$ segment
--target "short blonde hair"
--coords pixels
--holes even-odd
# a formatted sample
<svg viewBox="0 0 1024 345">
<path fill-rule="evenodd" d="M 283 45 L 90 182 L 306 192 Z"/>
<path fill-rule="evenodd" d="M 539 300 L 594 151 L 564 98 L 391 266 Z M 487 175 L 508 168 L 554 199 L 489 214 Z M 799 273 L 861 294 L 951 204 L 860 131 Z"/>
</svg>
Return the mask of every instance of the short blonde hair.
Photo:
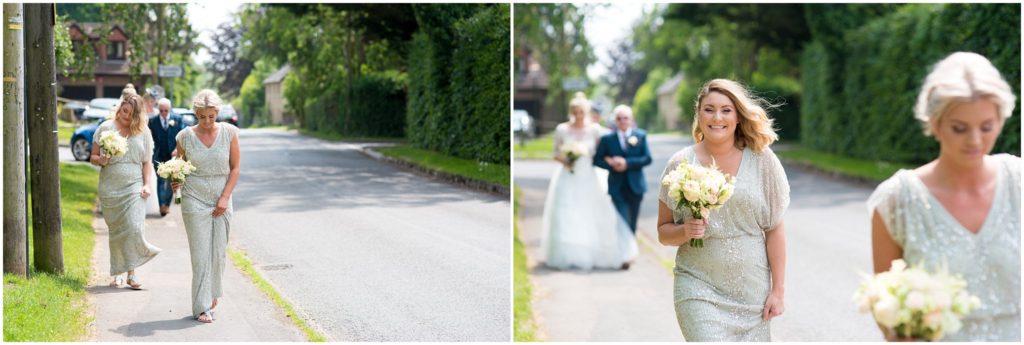
<svg viewBox="0 0 1024 345">
<path fill-rule="evenodd" d="M 761 152 L 769 145 L 778 140 L 778 136 L 773 127 L 774 120 L 768 117 L 765 108 L 771 108 L 776 106 L 760 98 L 752 96 L 747 89 L 737 82 L 726 79 L 713 79 L 703 85 L 698 93 L 694 107 L 694 119 L 692 129 L 693 139 L 698 143 L 704 140 L 704 135 L 699 124 L 699 110 L 703 99 L 712 92 L 718 92 L 729 98 L 734 105 L 738 116 L 738 123 L 735 138 L 737 148 L 749 147 L 756 152 Z"/>
<path fill-rule="evenodd" d="M 223 102 L 216 92 L 210 89 L 203 89 L 196 94 L 193 99 L 192 104 L 192 108 L 193 112 L 198 112 L 199 109 L 208 108 L 216 108 L 218 113 Z"/>
<path fill-rule="evenodd" d="M 633 113 L 632 109 L 628 105 L 622 104 L 620 104 L 614 108 L 612 114 L 616 117 L 620 112 L 625 114 L 632 118 L 633 117 Z"/>
<path fill-rule="evenodd" d="M 914 109 L 914 116 L 923 123 L 925 136 L 933 135 L 933 129 L 941 119 L 955 104 L 983 99 L 989 99 L 995 103 L 1002 119 L 1010 118 L 1014 109 L 1016 98 L 1010 86 L 991 62 L 982 55 L 969 52 L 955 52 L 934 65 L 923 84 Z"/>
</svg>

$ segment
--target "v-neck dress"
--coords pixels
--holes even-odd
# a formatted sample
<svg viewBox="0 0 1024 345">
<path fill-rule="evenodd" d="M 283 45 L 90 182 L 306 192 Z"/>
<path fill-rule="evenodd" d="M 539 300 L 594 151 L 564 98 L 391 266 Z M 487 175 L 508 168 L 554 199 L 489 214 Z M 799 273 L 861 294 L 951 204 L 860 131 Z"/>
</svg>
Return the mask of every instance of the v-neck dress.
<svg viewBox="0 0 1024 345">
<path fill-rule="evenodd" d="M 186 159 L 197 169 L 187 176 L 182 188 L 182 213 L 189 242 L 193 275 L 192 284 L 192 313 L 197 316 L 209 308 L 213 299 L 222 296 L 221 282 L 225 265 L 226 249 L 233 210 L 230 199 L 226 212 L 218 217 L 213 217 L 212 213 L 225 187 L 230 171 L 229 161 L 231 140 L 237 135 L 238 129 L 230 124 L 218 123 L 219 130 L 211 146 L 207 147 L 194 132 L 195 126 L 189 127 L 179 133 L 175 139 L 185 148 Z"/>
<path fill-rule="evenodd" d="M 936 270 L 946 266 L 951 273 L 960 275 L 967 283 L 967 291 L 981 300 L 981 307 L 965 317 L 961 331 L 946 336 L 943 341 L 1020 341 L 1020 310 L 1021 270 L 1020 243 L 1021 239 L 1020 202 L 1021 183 L 1020 176 L 1021 158 L 1007 154 L 998 154 L 991 156 L 998 164 L 997 183 L 994 199 L 982 226 L 977 233 L 970 232 L 959 223 L 932 194 L 914 171 L 903 169 L 879 185 L 867 202 L 869 212 L 878 211 L 892 238 L 903 250 L 903 258 L 910 264 L 922 263 L 929 270 Z"/>
<path fill-rule="evenodd" d="M 771 289 L 771 274 L 767 256 L 765 232 L 775 228 L 782 220 L 785 211 L 789 204 L 789 184 L 781 163 L 769 147 L 758 153 L 745 148 L 735 181 L 734 195 L 720 208 L 710 212 L 704 238 L 704 248 L 694 248 L 684 244 L 677 249 L 674 273 L 674 300 L 677 319 L 686 341 L 771 341 L 769 322 L 762 320 L 763 308 Z M 691 145 L 674 154 L 662 175 L 662 179 L 682 162 L 700 165 Z M 672 211 L 674 223 L 679 224 L 692 217 L 688 209 Z M 668 187 L 663 185 L 658 198 L 671 208 L 677 202 L 668 196 Z"/>
</svg>

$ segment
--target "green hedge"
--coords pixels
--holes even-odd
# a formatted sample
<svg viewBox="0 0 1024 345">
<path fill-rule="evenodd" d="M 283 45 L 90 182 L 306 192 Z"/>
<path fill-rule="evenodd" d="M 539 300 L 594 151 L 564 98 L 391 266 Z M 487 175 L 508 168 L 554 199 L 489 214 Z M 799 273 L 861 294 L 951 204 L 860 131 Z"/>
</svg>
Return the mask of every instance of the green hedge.
<svg viewBox="0 0 1024 345">
<path fill-rule="evenodd" d="M 806 47 L 801 60 L 801 78 L 802 88 L 801 113 L 802 143 L 809 147 L 859 158 L 915 163 L 923 163 L 935 158 L 939 147 L 934 139 L 924 136 L 921 125 L 913 116 L 913 106 L 924 78 L 934 63 L 955 51 L 973 51 L 988 57 L 1004 75 L 1016 94 L 1020 95 L 1020 6 L 1016 4 L 952 4 L 948 5 L 907 5 L 841 35 L 815 35 L 815 41 Z M 994 151 L 1020 155 L 1019 100 L 1014 116 L 1008 120 Z M 842 45 L 830 40 L 840 36 Z"/>
<path fill-rule="evenodd" d="M 458 157 L 505 164 L 509 163 L 509 60 L 509 9 L 507 4 L 490 5 L 468 4 L 426 4 L 413 7 L 421 30 L 413 36 L 410 51 L 408 104 L 406 137 L 412 145 Z"/>
<path fill-rule="evenodd" d="M 406 79 L 405 74 L 394 71 L 368 73 L 357 77 L 352 82 L 351 102 L 346 107 L 344 86 L 329 87 L 326 91 L 309 101 L 305 109 L 304 128 L 315 131 L 323 131 L 342 134 L 344 136 L 365 137 L 401 137 L 404 133 L 406 104 L 405 95 Z"/>
</svg>

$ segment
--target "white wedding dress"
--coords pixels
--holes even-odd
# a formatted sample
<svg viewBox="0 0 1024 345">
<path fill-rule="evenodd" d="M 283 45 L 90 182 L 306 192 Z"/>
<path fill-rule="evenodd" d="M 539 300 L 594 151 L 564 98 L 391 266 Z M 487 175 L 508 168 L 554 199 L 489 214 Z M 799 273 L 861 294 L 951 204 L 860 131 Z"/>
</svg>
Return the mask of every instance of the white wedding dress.
<svg viewBox="0 0 1024 345">
<path fill-rule="evenodd" d="M 581 141 L 588 149 L 590 154 L 576 160 L 572 172 L 560 165 L 550 183 L 543 213 L 543 224 L 541 244 L 546 266 L 558 269 L 577 268 L 587 270 L 597 268 L 618 269 L 623 263 L 632 261 L 638 254 L 637 242 L 628 225 L 616 211 L 609 196 L 601 186 L 607 182 L 600 181 L 591 160 L 600 136 L 600 127 L 592 125 L 576 130 L 564 122 L 555 129 L 555 151 L 565 143 Z"/>
</svg>

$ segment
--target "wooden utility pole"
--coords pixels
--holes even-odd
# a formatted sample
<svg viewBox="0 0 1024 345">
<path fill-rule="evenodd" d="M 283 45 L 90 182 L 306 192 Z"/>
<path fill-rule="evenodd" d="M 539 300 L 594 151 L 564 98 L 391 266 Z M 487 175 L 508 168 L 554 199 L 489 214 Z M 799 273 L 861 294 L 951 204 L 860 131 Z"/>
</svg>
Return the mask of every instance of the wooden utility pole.
<svg viewBox="0 0 1024 345">
<path fill-rule="evenodd" d="M 29 115 L 26 124 L 28 128 L 32 223 L 33 233 L 33 261 L 36 271 L 50 273 L 63 273 L 64 269 L 63 261 L 59 166 L 57 140 L 56 105 L 56 74 L 54 36 L 55 14 L 55 3 L 33 3 L 24 5 L 27 85 L 25 92 L 29 96 L 27 102 Z"/>
<path fill-rule="evenodd" d="M 3 272 L 17 275 L 26 276 L 28 271 L 27 250 L 27 228 L 25 154 L 24 97 L 23 87 L 24 79 L 23 26 L 22 3 L 3 3 L 3 87 L 4 91 L 3 102 L 3 190 L 5 191 L 3 199 Z"/>
</svg>

